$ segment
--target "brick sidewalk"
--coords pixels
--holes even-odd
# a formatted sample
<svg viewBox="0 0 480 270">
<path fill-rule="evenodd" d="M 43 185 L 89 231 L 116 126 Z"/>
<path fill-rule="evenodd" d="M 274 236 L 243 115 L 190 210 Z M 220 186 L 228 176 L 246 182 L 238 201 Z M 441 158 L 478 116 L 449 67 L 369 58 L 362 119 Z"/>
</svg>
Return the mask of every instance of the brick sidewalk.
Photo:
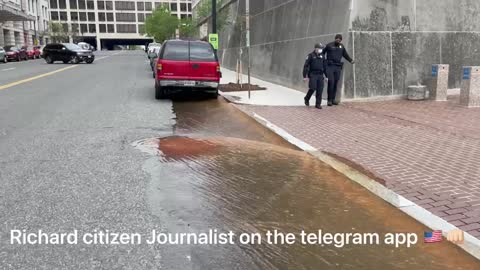
<svg viewBox="0 0 480 270">
<path fill-rule="evenodd" d="M 390 102 L 350 103 L 335 107 L 329 107 L 320 111 L 312 108 L 300 107 L 277 107 L 236 105 L 242 110 L 250 114 L 256 113 L 301 140 L 324 152 L 331 153 L 346 159 L 362 167 L 384 181 L 386 186 L 438 216 L 478 238 L 480 237 L 480 109 L 465 109 L 455 105 L 454 101 L 441 103 L 429 102 L 388 101 Z"/>
</svg>

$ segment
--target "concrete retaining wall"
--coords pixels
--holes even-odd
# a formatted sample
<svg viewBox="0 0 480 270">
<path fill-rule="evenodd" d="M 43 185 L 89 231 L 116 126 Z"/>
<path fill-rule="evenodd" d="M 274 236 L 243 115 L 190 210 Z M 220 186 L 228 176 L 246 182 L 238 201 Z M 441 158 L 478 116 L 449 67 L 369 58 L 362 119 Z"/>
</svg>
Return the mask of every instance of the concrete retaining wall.
<svg viewBox="0 0 480 270">
<path fill-rule="evenodd" d="M 355 99 L 406 94 L 407 85 L 427 82 L 431 72 L 431 64 L 439 63 L 450 64 L 450 88 L 460 87 L 462 66 L 480 64 L 480 1 L 474 0 L 256 0 L 251 2 L 251 52 L 252 74 L 263 79 L 301 90 L 306 90 L 301 77 L 302 66 L 306 55 L 313 50 L 313 46 L 316 42 L 329 43 L 336 33 L 344 33 L 344 42 L 351 56 L 357 60 L 355 67 L 345 64 L 344 85 L 342 90 L 344 98 Z M 221 45 L 219 53 L 224 66 L 234 69 L 241 47 L 245 46 L 244 34 L 241 30 L 242 17 L 245 13 L 244 1 L 238 1 L 227 8 L 233 22 L 221 34 Z M 242 58 L 246 64 L 246 53 Z"/>
</svg>

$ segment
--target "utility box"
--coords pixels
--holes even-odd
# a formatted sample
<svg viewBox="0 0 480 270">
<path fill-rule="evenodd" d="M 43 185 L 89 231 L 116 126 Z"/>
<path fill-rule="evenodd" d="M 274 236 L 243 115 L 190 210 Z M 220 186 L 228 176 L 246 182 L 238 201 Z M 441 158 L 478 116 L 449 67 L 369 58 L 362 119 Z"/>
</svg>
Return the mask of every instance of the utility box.
<svg viewBox="0 0 480 270">
<path fill-rule="evenodd" d="M 441 64 L 432 65 L 432 80 L 431 85 L 430 98 L 436 101 L 447 101 L 448 91 L 449 65 Z"/>
<path fill-rule="evenodd" d="M 468 66 L 463 68 L 463 77 L 461 90 L 460 97 L 460 105 L 470 108 L 476 107 L 480 107 L 480 66 Z"/>
</svg>

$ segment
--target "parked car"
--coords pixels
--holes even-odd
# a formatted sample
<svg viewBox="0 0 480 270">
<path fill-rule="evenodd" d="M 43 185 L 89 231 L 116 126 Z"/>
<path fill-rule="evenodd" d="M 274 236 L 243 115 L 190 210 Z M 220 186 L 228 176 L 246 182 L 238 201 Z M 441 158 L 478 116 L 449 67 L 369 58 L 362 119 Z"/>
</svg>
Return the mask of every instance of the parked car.
<svg viewBox="0 0 480 270">
<path fill-rule="evenodd" d="M 218 95 L 218 91 L 221 75 L 220 67 L 217 56 L 211 44 L 207 42 L 201 41 L 169 40 L 162 45 L 155 69 L 155 95 L 156 99 L 165 98 L 168 94 L 186 90 L 191 91 L 200 91 L 205 92 L 216 98 Z"/>
<path fill-rule="evenodd" d="M 147 48 L 147 56 L 149 60 L 150 58 L 150 53 L 154 50 L 152 49 L 157 49 L 161 47 L 162 45 L 159 43 L 150 43 Z"/>
<path fill-rule="evenodd" d="M 149 52 L 150 65 L 151 69 L 154 73 L 153 72 L 153 77 L 155 77 L 154 67 L 156 64 L 158 57 L 161 48 L 159 47 L 154 47 L 150 53 Z"/>
<path fill-rule="evenodd" d="M 94 51 L 95 49 L 91 44 L 84 42 L 80 42 L 76 44 L 81 47 L 81 48 L 85 50 L 89 50 Z"/>
<path fill-rule="evenodd" d="M 0 62 L 5 63 L 9 62 L 8 61 L 6 53 L 3 47 L 0 47 Z"/>
<path fill-rule="evenodd" d="M 40 58 L 40 52 L 38 48 L 40 46 L 23 46 L 22 49 L 24 49 L 26 52 L 29 59 L 35 59 Z"/>
<path fill-rule="evenodd" d="M 70 63 L 77 64 L 81 62 L 86 62 L 84 63 L 90 64 L 94 62 L 95 57 L 92 51 L 83 49 L 79 46 L 75 44 L 69 43 L 53 43 L 45 46 L 43 50 L 43 56 L 45 60 L 48 64 L 52 64 L 56 61 L 61 61 L 65 63 Z"/>
<path fill-rule="evenodd" d="M 9 45 L 9 46 L 4 47 L 8 60 L 14 60 L 19 61 L 24 60 L 28 60 L 28 56 L 26 50 L 19 47 L 13 45 Z"/>
</svg>

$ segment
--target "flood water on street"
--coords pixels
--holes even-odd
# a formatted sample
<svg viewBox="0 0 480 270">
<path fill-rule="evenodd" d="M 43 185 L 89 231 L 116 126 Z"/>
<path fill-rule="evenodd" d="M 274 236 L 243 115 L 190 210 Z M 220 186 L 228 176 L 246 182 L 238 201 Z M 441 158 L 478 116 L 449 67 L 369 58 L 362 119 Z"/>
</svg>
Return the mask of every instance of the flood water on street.
<svg viewBox="0 0 480 270">
<path fill-rule="evenodd" d="M 297 243 L 290 245 L 270 245 L 265 242 L 255 245 L 201 245 L 175 248 L 172 256 L 187 252 L 194 269 L 440 269 L 480 269 L 480 263 L 461 249 L 448 243 L 423 244 L 423 232 L 430 230 L 315 158 L 297 149 L 238 111 L 231 105 L 219 99 L 218 101 L 194 101 L 174 102 L 174 111 L 176 115 L 175 135 L 150 141 L 151 146 L 162 152 L 159 156 L 154 156 L 144 165 L 144 170 L 151 175 L 148 191 L 148 202 L 152 212 L 166 222 L 165 231 L 170 233 L 191 232 L 201 233 L 213 228 L 225 232 L 265 234 L 269 230 L 296 234 Z M 304 245 L 299 242 L 300 232 L 317 233 L 319 229 L 326 233 L 378 233 L 381 237 L 386 233 L 416 233 L 419 239 L 417 244 L 409 248 L 403 246 L 399 248 L 381 243 L 377 245 L 346 245 L 340 248 L 329 245 Z"/>
</svg>

